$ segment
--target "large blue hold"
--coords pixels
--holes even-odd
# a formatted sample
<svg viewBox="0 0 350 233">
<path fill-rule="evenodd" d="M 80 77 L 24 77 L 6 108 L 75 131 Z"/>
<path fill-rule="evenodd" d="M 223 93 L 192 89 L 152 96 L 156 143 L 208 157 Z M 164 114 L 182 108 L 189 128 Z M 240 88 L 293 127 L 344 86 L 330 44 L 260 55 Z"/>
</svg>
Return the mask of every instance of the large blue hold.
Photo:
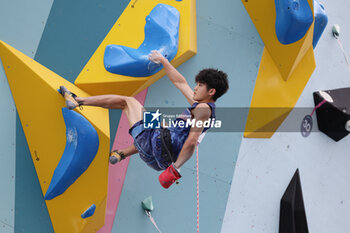
<svg viewBox="0 0 350 233">
<path fill-rule="evenodd" d="M 75 182 L 87 169 L 95 157 L 97 153 L 99 145 L 99 140 L 98 135 L 95 129 L 86 118 L 74 111 L 63 108 L 62 111 L 66 127 L 66 144 L 64 152 L 55 170 L 48 189 L 44 198 L 46 200 L 50 200 L 65 192 L 67 188 Z"/>
<path fill-rule="evenodd" d="M 275 27 L 278 40 L 283 44 L 290 44 L 302 39 L 310 27 L 313 21 L 313 16 L 312 11 L 309 5 L 307 0 L 275 0 L 276 12 L 276 22 Z"/>
<path fill-rule="evenodd" d="M 180 15 L 177 9 L 171 6 L 163 4 L 157 4 L 146 18 L 145 33 L 145 41 L 136 49 L 119 45 L 107 45 L 104 56 L 104 63 L 106 70 L 112 73 L 135 77 L 146 77 L 154 74 L 161 69 L 161 65 L 150 61 L 148 57 L 152 50 L 157 50 L 162 54 L 170 61 L 175 57 L 178 49 L 178 36 Z"/>
<path fill-rule="evenodd" d="M 313 47 L 315 48 L 328 22 L 328 18 L 326 13 L 322 4 L 321 4 L 316 0 L 314 2 L 314 7 L 315 23 L 314 28 L 313 43 Z"/>
</svg>

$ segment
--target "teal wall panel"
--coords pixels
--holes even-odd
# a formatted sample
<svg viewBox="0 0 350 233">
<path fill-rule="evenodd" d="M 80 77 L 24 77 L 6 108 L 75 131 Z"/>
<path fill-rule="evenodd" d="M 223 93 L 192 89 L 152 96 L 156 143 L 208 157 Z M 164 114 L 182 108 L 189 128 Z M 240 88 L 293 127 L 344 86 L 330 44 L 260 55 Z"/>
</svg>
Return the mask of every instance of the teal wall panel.
<svg viewBox="0 0 350 233">
<path fill-rule="evenodd" d="M 43 196 L 38 178 L 35 169 L 21 123 L 18 114 L 16 116 L 17 121 L 16 140 L 16 179 L 15 212 L 15 233 L 29 232 L 48 233 L 54 233 L 52 225 Z"/>
<path fill-rule="evenodd" d="M 262 45 L 263 44 L 259 35 L 255 29 L 254 25 L 251 21 L 248 14 L 245 9 L 241 1 L 236 1 L 218 0 L 215 5 L 208 1 L 197 1 L 197 18 L 208 22 L 207 26 L 214 25 L 224 29 L 230 33 L 228 34 L 235 34 L 243 37 L 248 40 L 252 40 Z M 199 39 L 203 40 L 204 38 Z"/>
<path fill-rule="evenodd" d="M 11 93 L 3 67 L 0 59 L 0 107 L 1 111 L 0 118 L 0 148 L 3 148 L 0 152 L 0 183 L 2 184 L 2 188 L 0 192 L 0 229 L 5 233 L 13 232 L 14 226 L 14 206 L 15 202 L 14 198 L 15 190 L 15 128 L 16 124 L 15 119 L 16 112 L 15 111 L 15 106 L 12 98 Z"/>
<path fill-rule="evenodd" d="M 71 82 L 74 82 L 80 72 L 100 44 L 126 7 L 129 2 L 128 0 L 117 0 L 119 1 L 107 0 L 100 1 L 92 0 L 78 0 L 73 2 L 68 0 L 59 0 L 54 2 L 51 12 L 49 17 L 35 57 L 35 60 L 42 64 Z"/>
<path fill-rule="evenodd" d="M 137 232 L 155 232 L 156 230 L 141 208 L 141 201 L 148 196 L 152 196 L 155 209 L 152 214 L 158 226 L 162 232 L 167 232 L 171 233 L 180 232 L 196 232 L 196 178 L 194 170 L 186 166 L 181 169 L 181 173 L 183 177 L 178 185 L 174 185 L 167 190 L 163 189 L 159 184 L 158 179 L 158 173 L 148 168 L 145 169 L 146 164 L 138 157 L 134 157 L 127 170 L 134 171 L 127 174 L 121 199 L 119 203 L 118 209 L 112 232 L 134 233 Z M 207 175 L 201 171 L 200 176 L 200 232 L 218 232 L 218 226 L 221 226 L 223 218 L 223 211 L 226 205 L 226 201 L 220 199 L 228 195 L 228 191 L 230 187 L 228 183 Z M 201 156 L 205 155 L 201 152 Z M 134 172 L 137 170 L 141 172 Z"/>
<path fill-rule="evenodd" d="M 2 64 L 0 64 L 0 107 L 1 111 L 0 118 L 0 145 L 1 149 L 0 156 L 0 182 L 2 186 L 0 193 L 0 232 L 6 233 L 15 232 L 24 232 L 15 228 L 15 213 L 17 210 L 15 206 L 16 171 L 18 171 L 18 165 L 16 162 L 16 154 L 18 150 L 16 142 L 16 111 L 15 106 L 8 83 L 6 76 L 3 69 Z M 53 0 L 45 1 L 36 0 L 30 1 L 21 1 L 0 0 L 0 39 L 13 46 L 30 57 L 34 57 L 38 45 L 49 13 L 52 5 Z M 37 215 L 36 210 L 32 210 L 31 214 Z M 22 195 L 26 195 L 25 191 Z M 31 184 L 32 180 L 28 182 Z"/>
</svg>

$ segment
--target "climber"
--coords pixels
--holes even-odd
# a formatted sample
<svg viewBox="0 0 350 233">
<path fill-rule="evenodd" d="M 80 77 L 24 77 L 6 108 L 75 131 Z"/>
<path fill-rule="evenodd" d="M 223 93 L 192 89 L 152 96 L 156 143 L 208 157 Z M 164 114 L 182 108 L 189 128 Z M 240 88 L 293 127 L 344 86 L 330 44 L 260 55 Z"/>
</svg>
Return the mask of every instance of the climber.
<svg viewBox="0 0 350 233">
<path fill-rule="evenodd" d="M 151 129 L 145 128 L 143 117 L 144 107 L 133 97 L 114 95 L 105 95 L 86 97 L 78 97 L 61 85 L 60 89 L 62 94 L 66 100 L 66 104 L 69 109 L 73 109 L 79 106 L 96 106 L 111 109 L 122 109 L 126 116 L 131 127 L 129 131 L 134 140 L 133 145 L 123 149 L 110 152 L 110 163 L 114 164 L 134 154 L 139 153 L 140 157 L 149 166 L 158 171 L 164 170 L 159 177 L 160 184 L 165 188 L 167 188 L 181 177 L 179 170 L 182 166 L 193 154 L 200 135 L 210 128 L 199 124 L 172 124 L 168 127 L 153 128 Z M 166 58 L 157 51 L 152 51 L 148 58 L 153 62 L 162 64 L 170 80 L 183 94 L 191 106 L 188 108 L 177 118 L 174 121 L 178 123 L 194 120 L 199 121 L 215 120 L 215 101 L 225 93 L 229 88 L 228 83 L 227 74 L 216 69 L 204 69 L 199 72 L 195 79 L 196 85 L 192 91 L 186 80 L 170 63 Z"/>
</svg>

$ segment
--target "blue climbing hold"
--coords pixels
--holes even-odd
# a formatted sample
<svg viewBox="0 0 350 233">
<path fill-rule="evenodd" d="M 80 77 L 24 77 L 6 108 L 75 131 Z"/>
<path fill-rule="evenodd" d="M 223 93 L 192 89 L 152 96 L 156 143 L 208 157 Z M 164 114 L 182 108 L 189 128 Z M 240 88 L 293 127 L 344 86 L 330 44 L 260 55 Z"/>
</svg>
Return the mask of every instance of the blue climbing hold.
<svg viewBox="0 0 350 233">
<path fill-rule="evenodd" d="M 313 43 L 313 47 L 315 48 L 328 22 L 328 18 L 326 13 L 322 4 L 321 4 L 316 0 L 314 2 L 314 7 L 315 23 L 314 28 Z"/>
<path fill-rule="evenodd" d="M 157 4 L 146 18 L 146 24 L 144 29 L 145 33 L 145 39 L 141 45 L 136 49 L 119 45 L 108 45 L 105 50 L 104 59 L 104 65 L 106 70 L 112 73 L 135 77 L 146 77 L 154 74 L 161 69 L 161 65 L 150 61 L 148 57 L 152 50 L 157 50 L 170 61 L 175 57 L 178 49 L 178 38 L 180 15 L 177 9 L 171 6 L 163 4 Z"/>
<path fill-rule="evenodd" d="M 89 121 L 80 114 L 66 108 L 62 108 L 62 112 L 66 126 L 66 145 L 62 156 L 55 170 L 48 189 L 44 198 L 46 200 L 50 200 L 65 192 L 67 188 L 75 182 L 79 178 L 81 174 L 85 172 L 95 157 L 97 153 L 99 145 L 99 139 L 96 131 Z"/>
<path fill-rule="evenodd" d="M 278 40 L 283 44 L 290 44 L 302 39 L 310 27 L 313 21 L 313 16 L 311 8 L 307 0 L 275 0 L 276 14 L 276 22 L 275 27 Z"/>
<path fill-rule="evenodd" d="M 95 203 L 94 205 L 93 203 L 82 215 L 81 213 L 81 218 L 85 219 L 86 218 L 90 217 L 94 214 L 96 207 Z"/>
</svg>

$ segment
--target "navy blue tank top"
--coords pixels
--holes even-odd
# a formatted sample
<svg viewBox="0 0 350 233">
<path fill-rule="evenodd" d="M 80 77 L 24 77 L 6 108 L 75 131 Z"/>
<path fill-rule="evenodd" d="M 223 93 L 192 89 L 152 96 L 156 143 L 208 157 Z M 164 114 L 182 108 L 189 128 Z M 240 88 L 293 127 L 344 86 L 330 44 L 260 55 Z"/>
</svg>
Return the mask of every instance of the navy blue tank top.
<svg viewBox="0 0 350 233">
<path fill-rule="evenodd" d="M 195 102 L 192 106 L 186 109 L 185 110 L 182 114 L 182 116 L 175 119 L 173 124 L 168 128 L 170 132 L 172 141 L 172 146 L 173 152 L 176 157 L 178 156 L 188 136 L 191 128 L 191 126 L 185 127 L 180 127 L 179 124 L 180 121 L 184 121 L 184 125 L 186 126 L 186 121 L 188 120 L 192 120 L 192 116 L 191 111 L 196 108 L 199 103 Z M 211 110 L 211 113 L 210 120 L 214 120 L 215 118 L 215 103 L 209 102 L 211 103 L 206 103 L 210 106 Z M 202 132 L 201 136 L 204 136 L 204 133 L 210 128 L 210 124 L 209 127 L 205 127 Z"/>
</svg>

